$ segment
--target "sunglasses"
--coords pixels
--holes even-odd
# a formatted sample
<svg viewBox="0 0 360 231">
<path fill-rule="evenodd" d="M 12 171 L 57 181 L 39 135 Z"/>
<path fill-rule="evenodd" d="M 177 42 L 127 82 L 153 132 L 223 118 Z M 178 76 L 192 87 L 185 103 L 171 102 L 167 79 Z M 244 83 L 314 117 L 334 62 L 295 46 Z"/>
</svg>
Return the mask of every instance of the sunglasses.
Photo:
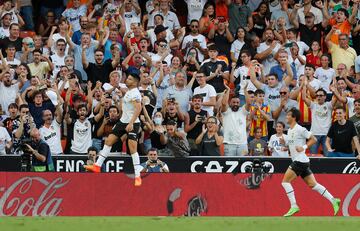
<svg viewBox="0 0 360 231">
<path fill-rule="evenodd" d="M 165 44 L 161 44 L 163 45 L 159 45 L 160 47 L 165 48 L 168 46 Z"/>
<path fill-rule="evenodd" d="M 191 28 L 198 28 L 198 26 L 196 25 L 191 25 Z"/>
<path fill-rule="evenodd" d="M 280 92 L 280 95 L 286 95 L 288 93 L 286 92 Z"/>
</svg>

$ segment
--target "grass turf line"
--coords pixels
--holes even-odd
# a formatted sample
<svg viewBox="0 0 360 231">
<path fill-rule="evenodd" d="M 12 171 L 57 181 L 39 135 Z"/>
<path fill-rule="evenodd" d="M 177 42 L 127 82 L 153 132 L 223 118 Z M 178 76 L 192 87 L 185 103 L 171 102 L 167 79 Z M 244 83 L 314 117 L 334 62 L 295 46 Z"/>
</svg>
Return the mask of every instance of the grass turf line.
<svg viewBox="0 0 360 231">
<path fill-rule="evenodd" d="M 143 230 L 150 231 L 157 231 L 161 230 L 174 231 L 237 231 L 291 231 L 304 230 L 315 231 L 319 230 L 330 231 L 338 231 L 357 230 L 360 226 L 360 219 L 357 217 L 292 217 L 288 218 L 276 217 L 195 217 L 191 218 L 187 217 L 46 217 L 0 217 L 0 227 L 2 231 L 15 231 L 20 230 L 35 231 L 39 230 L 54 231 L 73 231 L 71 230 L 102 231 L 114 230 L 135 231 Z"/>
</svg>

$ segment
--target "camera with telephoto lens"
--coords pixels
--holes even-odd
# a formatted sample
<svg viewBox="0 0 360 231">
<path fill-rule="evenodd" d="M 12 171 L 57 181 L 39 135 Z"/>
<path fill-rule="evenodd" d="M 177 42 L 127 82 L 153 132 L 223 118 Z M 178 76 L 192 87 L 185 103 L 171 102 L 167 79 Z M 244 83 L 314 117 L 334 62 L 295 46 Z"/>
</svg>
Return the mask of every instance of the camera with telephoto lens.
<svg viewBox="0 0 360 231">
<path fill-rule="evenodd" d="M 22 172 L 26 172 L 31 171 L 32 165 L 32 156 L 30 151 L 27 145 L 30 145 L 31 147 L 32 140 L 28 138 L 24 139 L 22 139 L 19 145 L 19 150 L 21 150 L 23 154 L 20 156 L 21 170 Z"/>
<path fill-rule="evenodd" d="M 264 173 L 269 173 L 270 169 L 271 171 L 271 166 L 268 166 L 259 159 L 254 159 L 252 163 L 252 165 L 249 165 L 245 167 L 245 172 L 248 173 L 253 173 L 257 172 Z"/>
</svg>

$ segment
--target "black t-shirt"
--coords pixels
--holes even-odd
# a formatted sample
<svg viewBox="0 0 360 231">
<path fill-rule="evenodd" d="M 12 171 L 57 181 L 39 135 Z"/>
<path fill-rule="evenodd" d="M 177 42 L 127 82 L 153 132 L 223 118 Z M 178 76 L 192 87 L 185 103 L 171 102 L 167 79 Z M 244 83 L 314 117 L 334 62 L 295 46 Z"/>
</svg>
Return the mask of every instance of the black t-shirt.
<svg viewBox="0 0 360 231">
<path fill-rule="evenodd" d="M 178 117 L 178 113 L 177 115 L 176 113 L 174 117 L 170 116 L 170 114 L 166 112 L 164 117 L 163 124 L 164 125 L 166 125 L 168 121 L 172 120 L 176 122 L 177 123 L 177 127 L 180 128 L 181 128 L 184 121 L 180 120 L 179 115 Z"/>
<path fill-rule="evenodd" d="M 5 57 L 6 57 L 6 53 L 5 51 L 9 44 L 13 43 L 16 49 L 16 51 L 21 51 L 22 49 L 22 38 L 18 38 L 17 40 L 13 41 L 12 41 L 7 37 L 5 38 L 0 40 L 0 47 L 4 56 Z"/>
<path fill-rule="evenodd" d="M 187 138 L 190 139 L 196 139 L 200 134 L 202 131 L 202 129 L 203 123 L 199 122 L 194 126 L 194 128 L 190 130 L 187 134 Z M 198 113 L 196 112 L 192 109 L 193 110 L 188 111 L 189 117 L 189 123 L 190 125 L 195 121 L 196 115 L 201 115 L 199 116 L 207 117 L 207 111 L 200 109 L 202 110 Z"/>
<path fill-rule="evenodd" d="M 191 80 L 193 75 L 193 73 L 197 71 L 196 65 L 194 64 L 189 64 L 188 62 L 187 66 L 188 64 L 188 67 L 186 71 L 187 78 L 187 82 L 188 84 Z M 195 88 L 199 86 L 198 82 L 195 80 L 191 89 L 192 89 L 193 92 Z"/>
<path fill-rule="evenodd" d="M 224 72 L 228 72 L 228 68 L 227 64 L 223 61 L 221 60 L 217 60 L 214 62 L 210 61 L 205 61 L 200 68 L 200 72 L 201 70 L 206 76 L 210 76 L 211 73 L 215 73 L 216 69 L 217 69 L 218 65 L 221 65 L 222 66 L 221 71 Z M 224 79 L 223 77 L 219 75 L 208 81 L 206 82 L 211 85 L 215 88 L 215 89 L 217 93 L 220 93 L 224 91 L 225 90 Z"/>
<path fill-rule="evenodd" d="M 215 33 L 213 40 L 218 50 L 219 55 L 225 55 L 230 61 L 230 55 L 231 43 L 227 41 L 226 32 L 225 32 L 222 34 L 216 32 Z"/>
<path fill-rule="evenodd" d="M 165 145 L 161 144 L 160 139 L 160 134 L 156 131 L 155 130 L 150 134 L 151 146 L 159 150 L 162 150 L 166 148 L 166 143 Z"/>
<path fill-rule="evenodd" d="M 299 23 L 300 40 L 307 44 L 310 48 L 313 41 L 317 41 L 320 45 L 321 44 L 321 40 L 323 32 L 324 32 L 324 28 L 323 28 L 321 23 L 317 24 L 314 25 L 313 28 L 309 29 L 306 25 Z"/>
<path fill-rule="evenodd" d="M 88 76 L 88 80 L 90 80 L 95 87 L 96 82 L 99 81 L 103 83 L 108 83 L 109 81 L 109 75 L 114 69 L 111 62 L 113 61 L 111 60 L 106 60 L 102 65 L 98 65 L 93 63 L 89 63 L 88 67 L 85 70 Z"/>
<path fill-rule="evenodd" d="M 144 98 L 145 104 L 146 111 L 148 112 L 148 115 L 152 115 L 156 104 L 156 97 L 154 93 L 152 91 L 148 90 L 140 90 L 140 94 L 141 93 L 143 98 L 146 97 L 149 99 Z M 144 112 L 140 113 L 143 114 L 143 113 Z"/>
<path fill-rule="evenodd" d="M 337 122 L 333 123 L 328 132 L 327 136 L 332 139 L 332 146 L 331 144 L 332 149 L 335 149 L 335 152 L 349 153 L 349 154 L 353 153 L 352 147 L 352 143 L 353 137 L 357 136 L 356 130 L 353 122 L 348 120 L 347 120 L 345 124 L 341 125 Z"/>
<path fill-rule="evenodd" d="M 220 149 L 218 145 L 216 144 L 215 135 L 211 136 L 213 137 L 208 137 L 208 133 L 207 131 L 203 137 L 201 144 L 201 150 L 200 152 L 202 156 L 220 156 Z M 218 135 L 222 136 L 222 132 L 218 132 Z"/>
</svg>

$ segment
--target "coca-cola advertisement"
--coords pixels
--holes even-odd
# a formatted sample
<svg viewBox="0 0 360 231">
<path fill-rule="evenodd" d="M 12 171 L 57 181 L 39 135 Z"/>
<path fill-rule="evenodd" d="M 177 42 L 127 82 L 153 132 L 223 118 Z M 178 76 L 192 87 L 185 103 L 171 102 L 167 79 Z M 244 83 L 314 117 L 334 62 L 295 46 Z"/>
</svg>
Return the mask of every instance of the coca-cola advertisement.
<svg viewBox="0 0 360 231">
<path fill-rule="evenodd" d="M 249 187 L 251 174 L 151 174 L 143 175 L 143 183 L 141 187 L 134 187 L 134 176 L 121 173 L 84 174 L 74 173 L 14 173 L 2 172 L 0 176 L 0 216 L 282 216 L 289 208 L 289 203 L 281 184 L 283 175 L 269 173 L 260 178 L 258 187 Z M 323 185 L 335 196 L 342 200 L 339 216 L 360 216 L 360 180 L 358 175 L 346 174 L 317 174 L 317 180 Z M 293 182 L 298 204 L 302 210 L 296 216 L 333 216 L 332 205 L 320 195 L 306 186 L 300 178 Z"/>
</svg>

